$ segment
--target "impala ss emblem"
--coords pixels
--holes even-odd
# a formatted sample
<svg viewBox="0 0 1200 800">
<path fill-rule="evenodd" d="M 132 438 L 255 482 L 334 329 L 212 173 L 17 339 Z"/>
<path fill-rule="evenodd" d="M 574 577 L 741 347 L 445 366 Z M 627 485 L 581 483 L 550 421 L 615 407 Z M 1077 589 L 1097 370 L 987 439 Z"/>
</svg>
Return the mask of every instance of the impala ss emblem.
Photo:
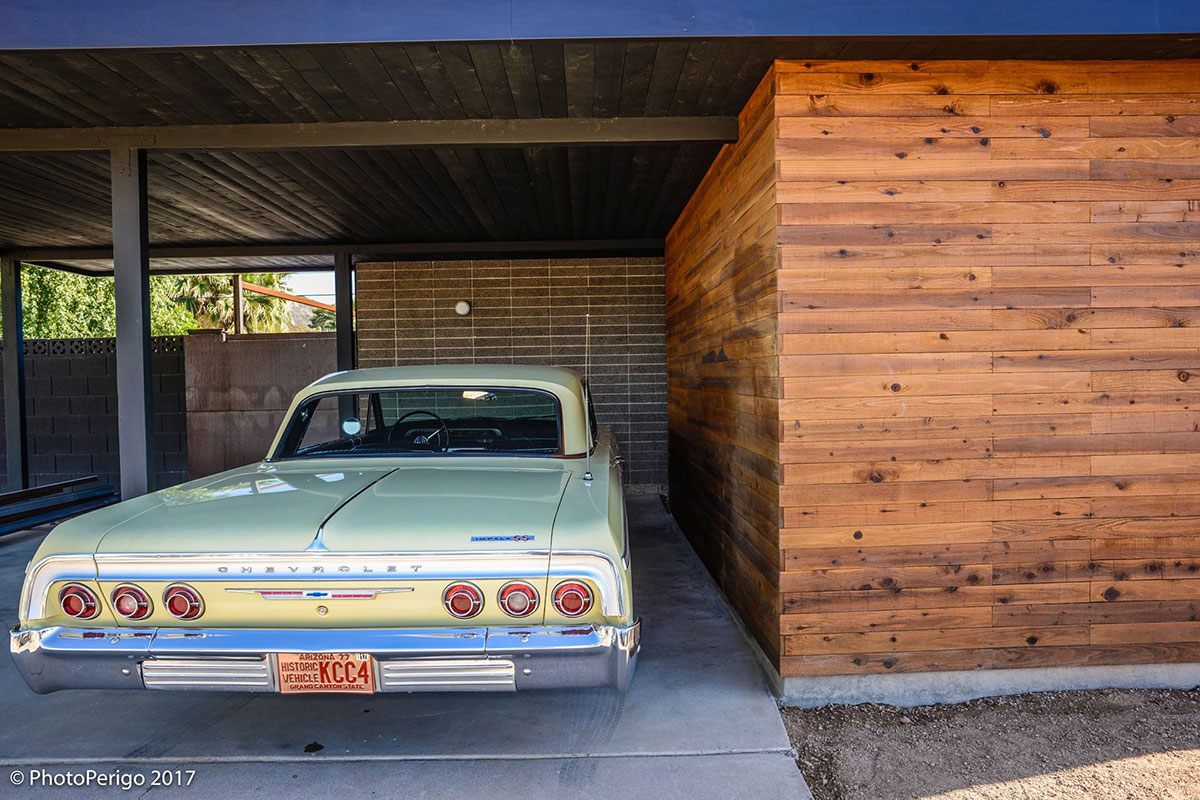
<svg viewBox="0 0 1200 800">
<path fill-rule="evenodd" d="M 469 541 L 476 542 L 531 542 L 535 540 L 535 536 L 531 535 L 511 535 L 507 536 L 472 536 Z"/>
</svg>

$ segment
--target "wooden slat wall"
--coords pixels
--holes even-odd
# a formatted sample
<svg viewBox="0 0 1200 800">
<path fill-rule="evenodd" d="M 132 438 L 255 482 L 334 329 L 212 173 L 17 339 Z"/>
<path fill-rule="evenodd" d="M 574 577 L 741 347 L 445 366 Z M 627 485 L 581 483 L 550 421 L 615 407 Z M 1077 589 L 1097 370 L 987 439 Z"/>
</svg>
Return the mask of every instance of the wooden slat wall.
<svg viewBox="0 0 1200 800">
<path fill-rule="evenodd" d="M 1200 336 L 1200 62 L 841 62 L 776 62 L 780 348 L 781 673 L 790 676 L 1200 660 Z"/>
<path fill-rule="evenodd" d="M 676 519 L 766 652 L 775 660 L 779 654 L 780 595 L 779 590 L 780 552 L 778 534 L 780 516 L 778 315 L 775 179 L 775 120 L 773 110 L 773 75 L 769 73 L 740 115 L 740 141 L 722 150 L 666 239 L 666 270 L 669 445 L 668 450 L 671 507 Z"/>
</svg>

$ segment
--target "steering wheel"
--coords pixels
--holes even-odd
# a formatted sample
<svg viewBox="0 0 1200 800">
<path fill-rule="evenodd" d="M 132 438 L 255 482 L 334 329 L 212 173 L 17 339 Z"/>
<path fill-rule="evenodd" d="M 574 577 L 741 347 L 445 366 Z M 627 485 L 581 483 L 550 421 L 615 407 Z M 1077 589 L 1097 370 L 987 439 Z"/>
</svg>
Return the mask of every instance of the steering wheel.
<svg viewBox="0 0 1200 800">
<path fill-rule="evenodd" d="M 435 435 L 440 439 L 440 447 L 437 452 L 446 452 L 448 448 L 450 439 L 449 430 L 444 420 L 437 414 L 431 411 L 418 409 L 409 412 L 403 415 L 396 420 L 390 428 L 387 437 L 387 443 L 392 443 L 394 435 L 404 421 L 413 416 L 418 415 L 424 415 L 434 418 L 438 423 L 439 427 Z"/>
</svg>

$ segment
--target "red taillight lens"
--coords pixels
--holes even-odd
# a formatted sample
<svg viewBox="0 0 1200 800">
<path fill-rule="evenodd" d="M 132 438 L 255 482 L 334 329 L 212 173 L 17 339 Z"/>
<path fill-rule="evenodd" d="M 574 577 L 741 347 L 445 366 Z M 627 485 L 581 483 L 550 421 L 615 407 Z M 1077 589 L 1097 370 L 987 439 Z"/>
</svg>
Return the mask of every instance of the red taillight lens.
<svg viewBox="0 0 1200 800">
<path fill-rule="evenodd" d="M 593 602 L 591 591 L 583 584 L 571 581 L 565 581 L 557 586 L 553 593 L 553 603 L 557 611 L 565 617 L 577 617 L 586 614 L 592 606 Z"/>
<path fill-rule="evenodd" d="M 111 595 L 112 606 L 116 613 L 125 618 L 133 620 L 140 620 L 149 616 L 152 609 L 149 597 L 140 587 L 132 584 L 123 584 L 114 589 Z"/>
<path fill-rule="evenodd" d="M 181 584 L 169 586 L 163 596 L 164 605 L 169 613 L 176 618 L 184 620 L 191 620 L 200 616 L 203 612 L 203 605 L 200 595 L 189 586 Z"/>
<path fill-rule="evenodd" d="M 59 604 L 65 614 L 77 619 L 88 620 L 97 616 L 100 609 L 98 598 L 88 587 L 80 584 L 68 584 L 59 592 Z"/>
<path fill-rule="evenodd" d="M 498 596 L 498 602 L 504 612 L 510 616 L 520 618 L 529 616 L 535 611 L 539 603 L 539 598 L 536 590 L 529 583 L 514 581 L 502 587 Z"/>
<path fill-rule="evenodd" d="M 483 596 L 477 587 L 469 583 L 455 583 L 447 587 L 443 594 L 443 603 L 448 613 L 457 618 L 469 618 L 475 616 L 483 609 Z"/>
</svg>

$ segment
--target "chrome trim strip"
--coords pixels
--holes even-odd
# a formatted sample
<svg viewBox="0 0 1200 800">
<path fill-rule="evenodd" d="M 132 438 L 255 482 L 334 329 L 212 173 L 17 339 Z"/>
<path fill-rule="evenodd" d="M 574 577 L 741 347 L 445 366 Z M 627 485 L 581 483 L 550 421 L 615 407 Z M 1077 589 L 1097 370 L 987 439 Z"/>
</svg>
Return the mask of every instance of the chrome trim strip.
<svg viewBox="0 0 1200 800">
<path fill-rule="evenodd" d="M 135 575 L 145 580 L 311 580 L 317 575 L 323 580 L 382 579 L 413 580 L 426 579 L 465 579 L 468 575 L 489 578 L 544 574 L 550 553 L 549 549 L 524 551 L 355 552 L 351 551 L 311 551 L 268 553 L 171 553 L 141 554 L 101 553 L 94 556 L 99 580 L 124 580 L 119 575 Z"/>
<path fill-rule="evenodd" d="M 10 651 L 19 672 L 33 691 L 44 693 L 73 688 L 152 688 L 272 691 L 277 685 L 275 653 L 365 652 L 375 656 L 379 691 L 606 687 L 622 690 L 628 685 L 640 648 L 640 619 L 627 627 L 582 625 L 449 629 L 285 629 L 51 628 L 10 631 Z M 519 666 L 509 678 L 509 666 Z"/>
<path fill-rule="evenodd" d="M 273 690 L 277 684 L 272 659 L 259 657 L 236 657 L 213 657 L 146 660 L 141 665 L 141 672 L 144 685 L 148 689 L 238 690 L 242 691 L 263 690 Z"/>
<path fill-rule="evenodd" d="M 403 660 L 379 660 L 379 690 L 405 691 L 516 691 L 515 666 L 511 660 L 489 659 L 407 659 Z"/>
<path fill-rule="evenodd" d="M 416 629 L 291 629 L 281 628 L 259 629 L 155 629 L 150 651 L 154 655 L 180 654 L 200 652 L 234 654 L 329 652 L 367 652 L 375 654 L 483 654 L 485 645 L 485 627 L 474 628 Z"/>
<path fill-rule="evenodd" d="M 341 600 L 372 599 L 379 594 L 415 592 L 413 587 L 388 588 L 374 587 L 365 588 L 351 587 L 322 588 L 318 587 L 284 588 L 225 588 L 226 593 L 258 594 L 265 600 Z M 279 596 L 285 592 L 288 596 Z"/>
<path fill-rule="evenodd" d="M 52 583 L 63 580 L 95 581 L 97 572 L 95 562 L 91 555 L 75 554 L 62 554 L 48 556 L 29 568 L 24 584 L 20 604 L 20 619 L 25 620 L 44 619 L 49 588 Z"/>
<path fill-rule="evenodd" d="M 600 589 L 600 603 L 602 611 L 606 616 L 624 616 L 628 613 L 625 608 L 622 586 L 622 574 L 617 565 L 616 561 L 606 554 L 596 551 L 564 551 L 554 550 L 551 554 L 548 577 L 552 583 L 571 578 L 586 578 L 595 583 Z"/>
<path fill-rule="evenodd" d="M 22 603 L 21 620 L 44 619 L 49 585 L 59 580 L 188 582 L 214 580 L 313 580 L 314 574 L 332 580 L 396 578 L 402 580 L 471 580 L 504 579 L 546 575 L 552 579 L 587 578 L 600 588 L 602 612 L 609 616 L 625 616 L 621 572 L 613 558 L 599 551 L 538 549 L 515 551 L 360 552 L 310 551 L 283 553 L 194 553 L 63 555 L 49 556 L 34 566 L 27 581 L 28 593 Z M 61 563 L 63 570 L 49 569 Z"/>
</svg>

